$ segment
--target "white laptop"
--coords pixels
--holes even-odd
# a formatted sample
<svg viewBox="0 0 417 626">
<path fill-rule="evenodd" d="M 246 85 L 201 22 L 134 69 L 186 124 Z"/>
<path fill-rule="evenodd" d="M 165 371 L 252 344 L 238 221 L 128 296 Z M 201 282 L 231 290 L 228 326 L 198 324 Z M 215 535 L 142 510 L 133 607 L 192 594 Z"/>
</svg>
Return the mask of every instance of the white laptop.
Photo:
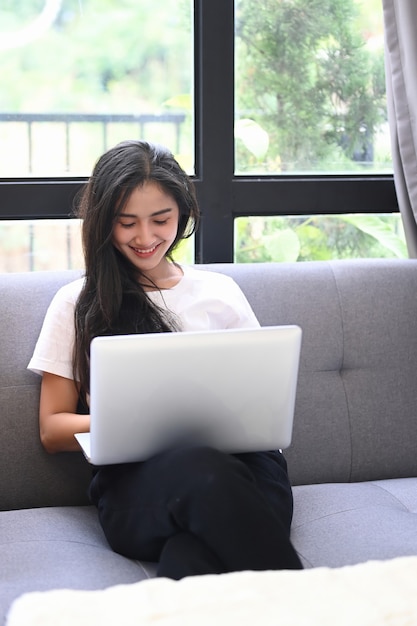
<svg viewBox="0 0 417 626">
<path fill-rule="evenodd" d="M 288 448 L 291 441 L 301 341 L 301 329 L 296 325 L 197 332 L 180 332 L 97 337 L 91 343 L 90 432 L 75 435 L 88 460 L 95 465 L 142 461 L 170 446 L 191 443 L 211 446 L 232 453 Z"/>
</svg>

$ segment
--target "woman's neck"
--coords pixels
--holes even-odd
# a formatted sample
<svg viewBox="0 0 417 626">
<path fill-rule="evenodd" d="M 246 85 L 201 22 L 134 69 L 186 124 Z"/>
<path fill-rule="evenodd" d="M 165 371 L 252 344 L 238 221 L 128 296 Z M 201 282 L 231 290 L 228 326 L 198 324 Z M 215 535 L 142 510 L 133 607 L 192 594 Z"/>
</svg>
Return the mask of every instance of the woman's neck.
<svg viewBox="0 0 417 626">
<path fill-rule="evenodd" d="M 151 272 L 141 275 L 140 282 L 145 291 L 150 291 L 171 289 L 179 283 L 183 276 L 183 271 L 179 265 L 166 261 L 163 267 L 163 272 L 161 267 L 158 268 L 158 273 Z"/>
</svg>

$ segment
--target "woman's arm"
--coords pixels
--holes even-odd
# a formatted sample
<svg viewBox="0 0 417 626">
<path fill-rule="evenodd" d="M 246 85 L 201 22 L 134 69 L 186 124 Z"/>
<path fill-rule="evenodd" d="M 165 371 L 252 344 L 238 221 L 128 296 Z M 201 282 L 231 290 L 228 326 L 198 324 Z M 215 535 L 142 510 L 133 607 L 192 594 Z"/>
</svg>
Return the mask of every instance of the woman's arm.
<svg viewBox="0 0 417 626">
<path fill-rule="evenodd" d="M 79 451 L 80 447 L 74 436 L 77 432 L 88 432 L 90 428 L 90 415 L 77 415 L 78 392 L 74 381 L 57 375 L 45 372 L 42 379 L 41 390 L 39 420 L 41 441 L 45 449 L 50 453 L 65 451 Z"/>
</svg>

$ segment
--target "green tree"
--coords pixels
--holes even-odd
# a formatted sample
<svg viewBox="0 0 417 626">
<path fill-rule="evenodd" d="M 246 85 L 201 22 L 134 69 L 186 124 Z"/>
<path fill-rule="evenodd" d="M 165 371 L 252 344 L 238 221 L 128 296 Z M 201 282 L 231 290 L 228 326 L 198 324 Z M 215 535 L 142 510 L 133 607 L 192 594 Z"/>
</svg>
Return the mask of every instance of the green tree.
<svg viewBox="0 0 417 626">
<path fill-rule="evenodd" d="M 265 0 L 261 3 L 239 0 L 237 4 L 237 107 L 242 117 L 250 117 L 260 124 L 269 134 L 268 167 L 284 171 L 303 170 L 332 170 L 336 161 L 346 169 L 352 167 L 352 160 L 367 161 L 372 160 L 372 146 L 375 130 L 385 117 L 383 102 L 385 91 L 383 54 L 372 52 L 364 43 L 364 37 L 358 25 L 360 21 L 359 4 L 353 0 Z M 253 159 L 241 147 L 237 158 L 241 169 L 253 166 Z"/>
</svg>

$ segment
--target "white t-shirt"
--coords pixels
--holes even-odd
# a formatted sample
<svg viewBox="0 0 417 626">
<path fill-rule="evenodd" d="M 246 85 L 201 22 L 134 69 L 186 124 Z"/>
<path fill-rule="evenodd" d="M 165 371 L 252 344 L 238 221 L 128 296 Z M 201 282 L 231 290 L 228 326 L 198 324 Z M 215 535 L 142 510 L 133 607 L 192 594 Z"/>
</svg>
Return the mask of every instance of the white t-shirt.
<svg viewBox="0 0 417 626">
<path fill-rule="evenodd" d="M 184 274 L 180 281 L 171 289 L 147 292 L 148 296 L 157 304 L 174 313 L 183 331 L 209 330 L 233 328 L 258 327 L 259 324 L 246 298 L 236 283 L 228 276 L 218 273 L 200 270 L 190 267 L 182 267 Z M 47 311 L 41 332 L 28 368 L 37 373 L 48 372 L 73 380 L 73 371 L 72 360 L 75 330 L 74 323 L 74 313 L 75 305 L 84 282 L 81 278 L 62 287 L 55 295 Z"/>
</svg>

